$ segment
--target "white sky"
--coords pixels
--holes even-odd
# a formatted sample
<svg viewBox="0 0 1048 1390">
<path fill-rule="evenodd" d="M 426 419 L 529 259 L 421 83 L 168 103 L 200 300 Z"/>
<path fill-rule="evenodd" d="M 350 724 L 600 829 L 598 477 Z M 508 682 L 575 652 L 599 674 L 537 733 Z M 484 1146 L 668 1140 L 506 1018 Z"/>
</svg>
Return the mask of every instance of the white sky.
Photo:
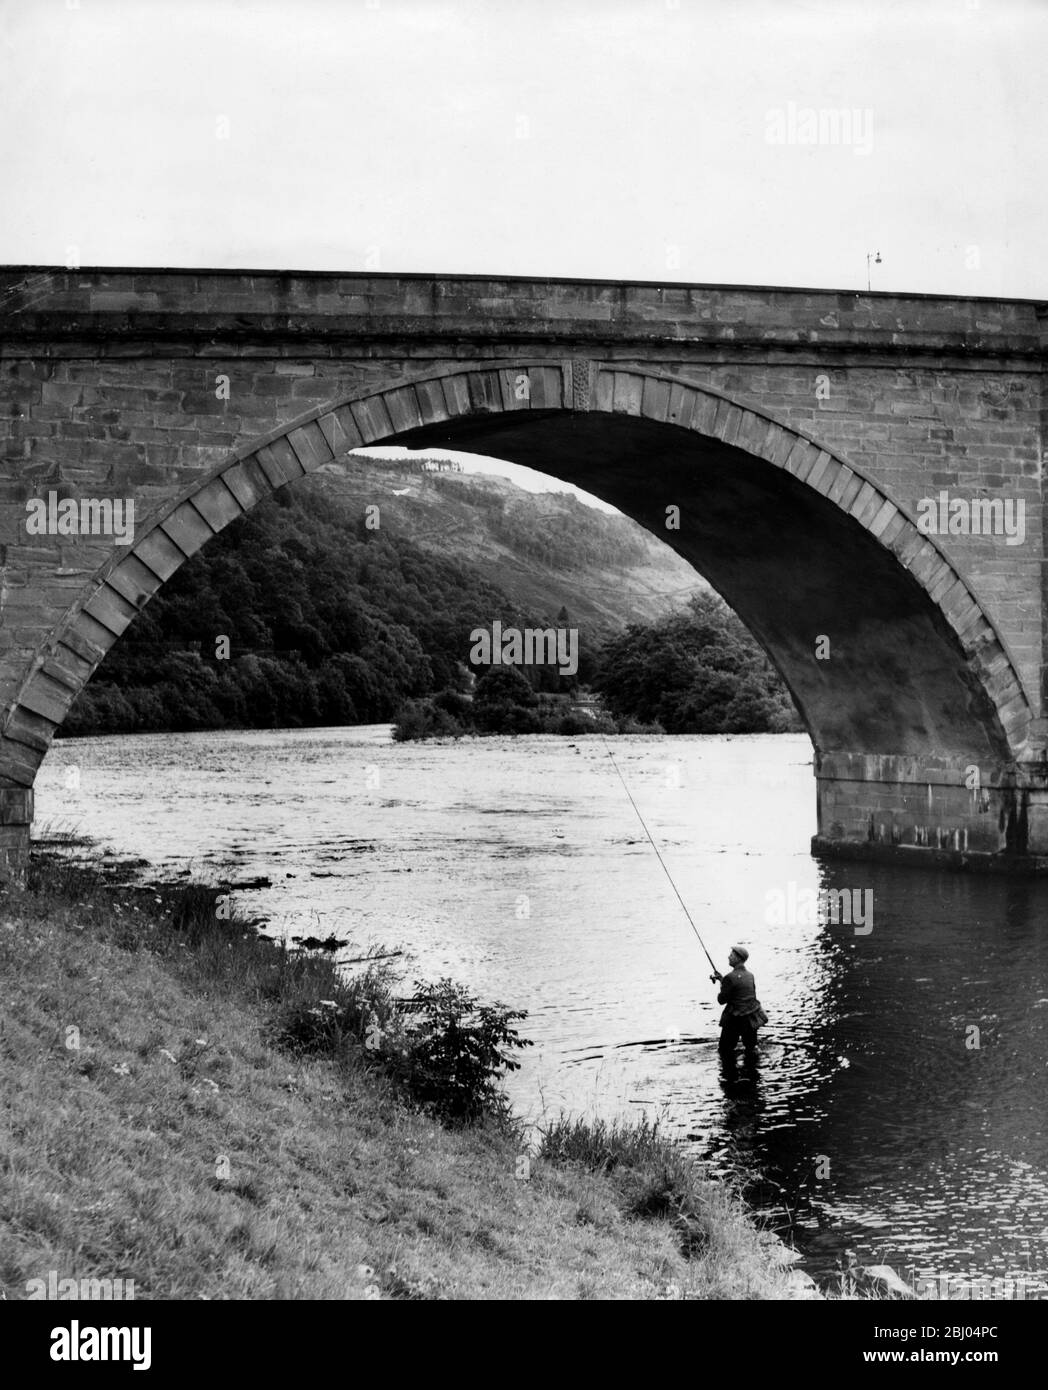
<svg viewBox="0 0 1048 1390">
<path fill-rule="evenodd" d="M 503 460 L 444 449 L 414 451 L 399 447 L 355 450 L 362 455 L 398 460 L 408 458 L 427 457 L 459 461 L 466 472 L 497 473 L 506 477 L 523 490 L 531 492 L 571 492 L 586 504 L 604 512 L 618 514 L 618 509 L 575 486 L 524 466 Z"/>
<path fill-rule="evenodd" d="M 1047 298 L 1048 0 L 298 0 L 0 0 L 0 263 L 64 264 L 73 246 L 81 264 L 480 273 L 865 288 L 868 252 L 880 251 L 874 289 Z M 802 143 L 804 111 L 849 113 L 850 143 Z M 513 465 L 486 463 L 526 487 L 565 486 Z"/>
<path fill-rule="evenodd" d="M 1048 298 L 1044 234 L 1048 196 L 1048 4 L 1041 0 L 362 0 L 0 0 L 0 263 L 62 264 L 73 245 L 82 264 L 340 269 L 570 276 L 865 288 L 866 252 L 881 251 L 873 288 Z M 802 109 L 870 112 L 872 147 L 769 143 L 771 112 L 790 110 Z"/>
</svg>

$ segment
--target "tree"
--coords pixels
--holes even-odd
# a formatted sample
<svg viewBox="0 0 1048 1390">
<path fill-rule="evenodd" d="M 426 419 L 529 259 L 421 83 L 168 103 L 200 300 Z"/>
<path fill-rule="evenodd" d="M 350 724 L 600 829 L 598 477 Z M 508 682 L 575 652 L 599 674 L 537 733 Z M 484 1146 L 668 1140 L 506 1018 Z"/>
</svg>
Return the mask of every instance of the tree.
<svg viewBox="0 0 1048 1390">
<path fill-rule="evenodd" d="M 537 697 L 528 680 L 514 665 L 493 665 L 486 668 L 478 678 L 474 693 L 474 702 L 476 706 L 514 704 L 529 708 L 536 705 Z"/>
<path fill-rule="evenodd" d="M 527 733 L 539 731 L 541 724 L 535 709 L 538 701 L 531 684 L 519 670 L 512 666 L 489 666 L 479 678 L 475 688 L 473 705 L 475 722 L 480 730 L 486 732 Z"/>
<path fill-rule="evenodd" d="M 716 595 L 699 595 L 680 613 L 651 625 L 634 624 L 603 647 L 594 684 L 615 716 L 660 724 L 671 733 L 777 732 L 802 726 L 778 675 L 736 615 Z"/>
</svg>

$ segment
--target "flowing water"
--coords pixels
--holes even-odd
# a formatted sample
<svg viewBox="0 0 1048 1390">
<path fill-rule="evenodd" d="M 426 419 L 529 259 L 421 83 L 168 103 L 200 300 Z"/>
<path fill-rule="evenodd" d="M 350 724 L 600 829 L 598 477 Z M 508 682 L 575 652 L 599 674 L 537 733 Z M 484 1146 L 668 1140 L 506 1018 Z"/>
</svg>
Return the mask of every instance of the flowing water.
<svg viewBox="0 0 1048 1390">
<path fill-rule="evenodd" d="M 394 745 L 387 725 L 367 728 L 98 738 L 57 744 L 37 781 L 37 825 L 78 830 L 121 856 L 140 856 L 158 871 L 241 881 L 268 876 L 272 886 L 243 893 L 244 904 L 279 931 L 407 947 L 420 977 L 448 975 L 530 1014 L 521 1031 L 536 1041 L 510 1085 L 517 1109 L 533 1118 L 560 1111 L 659 1115 L 712 1170 L 763 1174 L 751 1190 L 803 1250 L 808 1271 L 826 1277 L 850 1248 L 861 1263 L 890 1263 L 905 1277 L 1023 1279 L 1025 1296 L 1045 1296 L 1048 1265 L 1048 1148 L 1044 1120 L 1048 1065 L 1048 883 L 814 860 L 809 851 L 816 806 L 810 747 L 806 737 L 536 738 Z M 756 1067 L 725 1073 L 716 1053 L 718 1010 L 707 963 L 617 776 L 613 756 L 720 970 L 733 943 L 744 942 L 769 1021 Z M 853 923 L 821 921 L 810 905 L 820 887 L 857 892 Z"/>
</svg>

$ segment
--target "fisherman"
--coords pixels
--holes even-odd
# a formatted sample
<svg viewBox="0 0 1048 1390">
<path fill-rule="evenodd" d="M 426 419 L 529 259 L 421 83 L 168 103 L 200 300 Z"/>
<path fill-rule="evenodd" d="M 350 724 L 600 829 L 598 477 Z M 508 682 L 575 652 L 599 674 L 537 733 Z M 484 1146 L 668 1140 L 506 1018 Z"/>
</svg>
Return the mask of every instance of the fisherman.
<svg viewBox="0 0 1048 1390">
<path fill-rule="evenodd" d="M 735 946 L 729 954 L 730 973 L 726 976 L 716 973 L 710 979 L 719 984 L 718 1003 L 725 1005 L 720 1020 L 721 1035 L 717 1050 L 727 1059 L 733 1058 L 739 1040 L 743 1040 L 746 1058 L 751 1059 L 757 1056 L 758 1028 L 768 1021 L 757 999 L 754 975 L 744 967 L 749 955 L 745 947 Z"/>
</svg>

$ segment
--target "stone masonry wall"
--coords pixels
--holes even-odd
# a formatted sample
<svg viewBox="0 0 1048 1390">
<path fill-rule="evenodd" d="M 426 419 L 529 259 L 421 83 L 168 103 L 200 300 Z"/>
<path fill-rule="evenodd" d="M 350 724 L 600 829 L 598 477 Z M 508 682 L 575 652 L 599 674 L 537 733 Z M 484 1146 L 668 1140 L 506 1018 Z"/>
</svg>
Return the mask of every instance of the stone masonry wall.
<svg viewBox="0 0 1048 1390">
<path fill-rule="evenodd" d="M 52 490 L 87 497 L 135 497 L 137 529 L 235 449 L 318 405 L 468 361 L 579 356 L 667 371 L 711 387 L 810 434 L 865 472 L 913 517 L 919 500 L 947 488 L 952 494 L 1020 497 L 1026 505 L 1026 538 L 1016 547 L 998 537 L 946 536 L 939 541 L 1001 634 L 1032 704 L 1039 712 L 1044 661 L 1042 458 L 1044 307 L 1026 303 L 798 291 L 425 277 L 28 270 L 0 273 L 0 706 L 7 707 L 42 641 L 114 549 L 108 538 L 28 537 L 24 501 Z M 230 399 L 215 393 L 225 376 Z"/>
</svg>

